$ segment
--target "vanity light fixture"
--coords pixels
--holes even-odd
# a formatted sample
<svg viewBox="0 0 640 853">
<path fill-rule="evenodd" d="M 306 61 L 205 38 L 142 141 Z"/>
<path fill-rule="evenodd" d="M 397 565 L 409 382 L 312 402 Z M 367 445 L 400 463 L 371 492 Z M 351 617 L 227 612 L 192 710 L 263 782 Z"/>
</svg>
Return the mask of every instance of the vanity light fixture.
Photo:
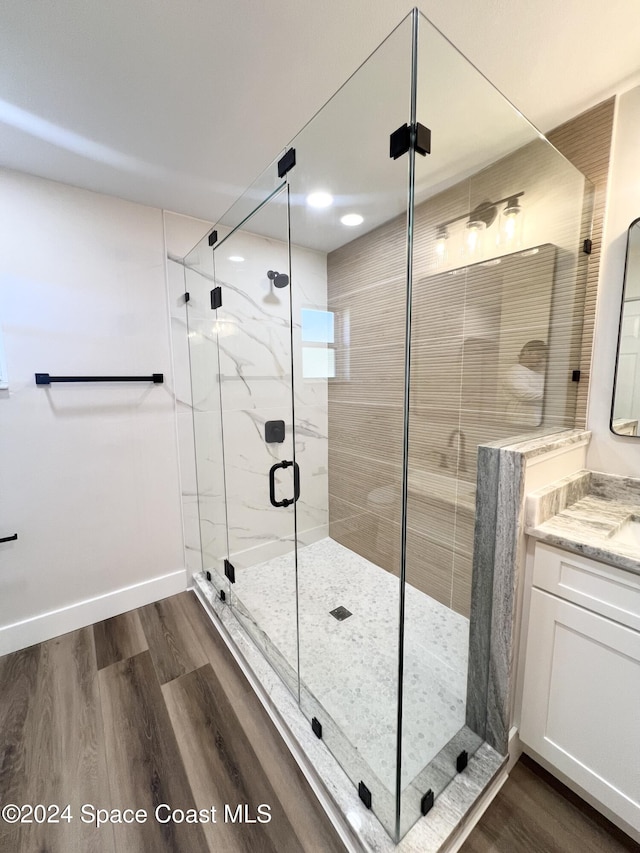
<svg viewBox="0 0 640 853">
<path fill-rule="evenodd" d="M 307 205 L 314 208 L 320 209 L 328 207 L 332 205 L 334 200 L 332 195 L 325 191 L 315 191 L 306 196 L 306 201 Z"/>
<path fill-rule="evenodd" d="M 499 205 L 506 203 L 500 215 L 501 231 L 497 241 L 503 245 L 517 245 L 521 237 L 522 223 L 522 209 L 518 200 L 524 195 L 524 190 L 494 201 L 488 200 L 482 202 L 471 210 L 437 225 L 435 246 L 436 256 L 436 265 L 442 265 L 441 257 L 445 251 L 448 234 L 448 228 L 455 223 L 466 220 L 466 232 L 465 246 L 466 254 L 470 257 L 477 256 L 480 252 L 483 233 L 493 224 L 497 217 Z"/>
<path fill-rule="evenodd" d="M 362 216 L 355 213 L 345 214 L 345 215 L 341 217 L 340 222 L 344 225 L 350 227 L 354 227 L 360 225 L 364 221 Z"/>
<path fill-rule="evenodd" d="M 487 201 L 479 204 L 468 214 L 469 218 L 467 224 L 467 229 L 483 230 L 491 225 L 497 217 L 497 206 L 500 202 L 495 203 Z"/>
</svg>

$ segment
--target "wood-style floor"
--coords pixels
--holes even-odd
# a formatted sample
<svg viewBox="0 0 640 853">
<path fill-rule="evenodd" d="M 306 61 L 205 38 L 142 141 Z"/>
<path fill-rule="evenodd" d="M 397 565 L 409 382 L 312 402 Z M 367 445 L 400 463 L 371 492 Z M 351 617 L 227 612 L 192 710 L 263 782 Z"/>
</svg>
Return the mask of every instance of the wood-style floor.
<svg viewBox="0 0 640 853">
<path fill-rule="evenodd" d="M 522 756 L 511 772 L 507 781 L 461 848 L 459 853 L 639 853 L 640 846 L 526 756 Z"/>
<path fill-rule="evenodd" d="M 185 593 L 0 658 L 0 808 L 9 804 L 71 805 L 71 822 L 10 824 L 0 818 L 0 853 L 306 853 L 341 853 L 345 849 L 304 777 L 248 683 L 192 593 Z M 627 853 L 640 847 L 532 763 L 523 758 L 462 848 L 462 853 Z M 144 823 L 95 825 L 81 821 L 82 804 L 104 809 L 145 809 L 150 818 Z M 180 810 L 217 808 L 215 824 L 158 823 L 152 815 L 162 802 Z M 258 804 L 270 805 L 270 823 L 225 823 L 223 805 L 249 805 L 247 816 L 256 821 Z"/>
<path fill-rule="evenodd" d="M 0 853 L 190 853 L 342 853 L 345 849 L 310 787 L 248 683 L 192 593 L 185 593 L 0 658 L 0 807 L 9 804 L 71 805 L 71 822 L 10 824 L 0 819 Z M 80 813 L 84 804 L 106 809 L 145 809 L 150 818 L 144 823 L 92 825 L 92 811 Z M 153 814 L 160 803 L 182 810 L 216 808 L 216 822 L 194 824 L 156 821 Z M 250 823 L 230 822 L 238 806 L 247 804 Z M 270 806 L 269 823 L 254 822 L 268 814 L 259 804 Z M 224 804 L 233 807 L 225 822 Z"/>
</svg>

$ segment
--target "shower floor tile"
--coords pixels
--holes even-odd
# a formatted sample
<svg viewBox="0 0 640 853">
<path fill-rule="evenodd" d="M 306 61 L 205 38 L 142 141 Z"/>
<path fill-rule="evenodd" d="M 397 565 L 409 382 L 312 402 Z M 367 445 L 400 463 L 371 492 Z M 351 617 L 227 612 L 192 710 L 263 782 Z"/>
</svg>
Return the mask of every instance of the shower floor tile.
<svg viewBox="0 0 640 853">
<path fill-rule="evenodd" d="M 397 717 L 399 579 L 331 539 L 326 538 L 298 550 L 300 672 L 303 688 L 313 695 L 389 792 L 395 790 L 396 721 Z M 402 788 L 406 787 L 465 723 L 465 708 L 469 620 L 414 588 L 407 585 L 405 607 L 406 618 L 404 667 Z M 233 590 L 269 642 L 296 672 L 298 665 L 297 632 L 294 618 L 282 618 L 282 613 L 295 613 L 295 560 L 292 552 L 238 572 Z M 342 621 L 335 620 L 330 611 L 343 606 L 353 614 Z"/>
</svg>

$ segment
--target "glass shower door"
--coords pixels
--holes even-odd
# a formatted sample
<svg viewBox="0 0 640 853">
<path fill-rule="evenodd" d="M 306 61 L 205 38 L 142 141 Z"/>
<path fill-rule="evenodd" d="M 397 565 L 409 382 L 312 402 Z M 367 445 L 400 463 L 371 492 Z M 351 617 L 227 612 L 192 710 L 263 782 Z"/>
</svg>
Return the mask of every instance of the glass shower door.
<svg viewBox="0 0 640 853">
<path fill-rule="evenodd" d="M 288 236 L 288 189 L 283 184 L 233 231 L 219 239 L 213 250 L 215 286 L 212 299 L 216 309 L 224 486 L 226 501 L 227 554 L 223 570 L 228 582 L 227 593 L 233 611 L 296 696 L 298 689 L 298 651 L 296 605 L 296 560 L 295 505 L 301 487 L 294 452 L 291 345 L 291 291 Z"/>
</svg>

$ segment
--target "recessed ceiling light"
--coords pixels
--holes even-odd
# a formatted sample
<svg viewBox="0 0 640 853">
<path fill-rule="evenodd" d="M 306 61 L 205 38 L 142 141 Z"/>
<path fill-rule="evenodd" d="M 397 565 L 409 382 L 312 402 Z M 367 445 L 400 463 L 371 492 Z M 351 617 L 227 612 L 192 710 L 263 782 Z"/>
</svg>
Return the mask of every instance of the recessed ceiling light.
<svg viewBox="0 0 640 853">
<path fill-rule="evenodd" d="M 309 206 L 316 208 L 325 208 L 333 204 L 333 197 L 330 193 L 323 191 L 317 191 L 307 195 L 306 201 Z"/>
<path fill-rule="evenodd" d="M 361 215 L 353 213 L 344 215 L 341 218 L 340 222 L 346 226 L 352 227 L 360 225 L 363 221 L 363 217 Z"/>
<path fill-rule="evenodd" d="M 245 259 L 242 256 L 234 255 L 228 258 L 230 261 L 238 263 L 244 262 Z"/>
</svg>

